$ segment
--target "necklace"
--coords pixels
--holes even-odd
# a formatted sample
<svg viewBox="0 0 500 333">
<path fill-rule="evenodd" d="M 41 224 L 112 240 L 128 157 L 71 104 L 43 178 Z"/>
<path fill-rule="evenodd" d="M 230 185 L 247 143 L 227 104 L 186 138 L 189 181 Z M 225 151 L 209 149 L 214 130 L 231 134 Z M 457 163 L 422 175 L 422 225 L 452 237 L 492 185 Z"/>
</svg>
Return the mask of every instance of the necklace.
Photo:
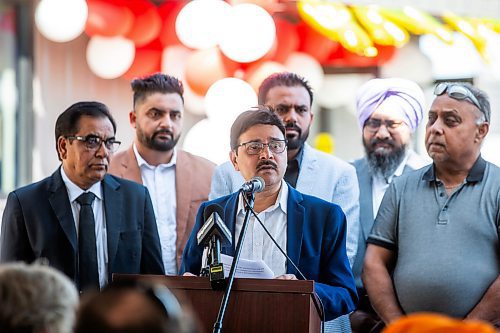
<svg viewBox="0 0 500 333">
<path fill-rule="evenodd" d="M 461 185 L 463 183 L 459 183 L 459 184 L 447 186 L 445 184 L 444 187 L 446 189 L 453 189 Z"/>
</svg>

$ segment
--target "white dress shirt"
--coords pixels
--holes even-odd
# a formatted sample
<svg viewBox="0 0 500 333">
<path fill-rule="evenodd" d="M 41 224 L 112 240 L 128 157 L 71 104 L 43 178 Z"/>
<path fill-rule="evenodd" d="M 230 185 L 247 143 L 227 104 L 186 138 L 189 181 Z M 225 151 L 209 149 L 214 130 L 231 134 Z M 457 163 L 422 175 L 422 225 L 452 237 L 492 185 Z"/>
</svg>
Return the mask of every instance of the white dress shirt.
<svg viewBox="0 0 500 333">
<path fill-rule="evenodd" d="M 65 173 L 64 168 L 60 167 L 61 175 L 66 187 L 71 206 L 77 234 L 78 236 L 80 205 L 75 201 L 83 192 L 92 192 L 96 197 L 92 204 L 95 223 L 96 247 L 99 280 L 99 284 L 101 288 L 107 284 L 108 280 L 108 257 L 107 236 L 104 206 L 104 199 L 102 191 L 101 182 L 96 183 L 90 187 L 87 191 L 85 191 L 71 181 Z"/>
<path fill-rule="evenodd" d="M 178 271 L 176 260 L 176 242 L 177 238 L 176 227 L 176 188 L 175 173 L 177 152 L 175 148 L 170 162 L 166 164 L 161 164 L 157 166 L 153 166 L 149 164 L 142 158 L 138 152 L 135 144 L 133 144 L 133 149 L 141 171 L 141 175 L 143 183 L 148 189 L 152 202 L 156 219 L 157 227 L 160 240 L 162 254 L 162 258 L 166 274 L 172 275 L 176 275 Z"/>
<path fill-rule="evenodd" d="M 408 153 L 392 175 L 388 179 L 379 174 L 374 174 L 372 178 L 372 192 L 373 214 L 374 218 L 376 217 L 382 201 L 384 195 L 388 187 L 395 177 L 401 176 L 406 165 L 409 156 Z"/>
<path fill-rule="evenodd" d="M 254 216 L 250 215 L 249 223 L 246 235 L 242 245 L 241 254 L 241 258 L 255 260 L 263 260 L 270 268 L 276 276 L 282 275 L 286 273 L 286 259 L 269 237 Z M 275 204 L 258 214 L 259 218 L 283 250 L 286 252 L 287 238 L 287 209 L 288 187 L 284 180 L 282 181 L 280 190 Z M 244 202 L 240 194 L 239 200 L 235 226 L 235 232 L 236 240 L 238 240 L 240 235 L 245 215 Z"/>
</svg>

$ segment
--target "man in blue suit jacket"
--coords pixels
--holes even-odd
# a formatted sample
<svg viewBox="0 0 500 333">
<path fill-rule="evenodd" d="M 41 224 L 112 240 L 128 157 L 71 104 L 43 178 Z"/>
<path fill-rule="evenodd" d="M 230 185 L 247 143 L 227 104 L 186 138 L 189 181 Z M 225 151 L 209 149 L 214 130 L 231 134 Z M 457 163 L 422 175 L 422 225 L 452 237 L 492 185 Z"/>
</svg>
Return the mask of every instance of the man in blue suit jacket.
<svg viewBox="0 0 500 333">
<path fill-rule="evenodd" d="M 3 216 L 0 244 L 0 262 L 17 261 L 32 262 L 40 257 L 48 260 L 49 265 L 61 270 L 79 286 L 81 291 L 89 286 L 80 285 L 80 274 L 88 267 L 79 267 L 79 240 L 79 221 L 80 204 L 76 200 L 83 193 L 92 192 L 95 198 L 91 205 L 94 216 L 95 250 L 94 258 L 97 268 L 93 287 L 101 287 L 111 280 L 111 273 L 152 274 L 160 274 L 164 272 L 159 241 L 152 204 L 147 190 L 144 186 L 106 174 L 111 154 L 121 144 L 115 140 L 116 125 L 106 106 L 97 102 L 81 102 L 72 105 L 58 117 L 56 124 L 56 144 L 59 158 L 63 165 L 49 177 L 41 181 L 16 190 L 9 194 Z"/>
<path fill-rule="evenodd" d="M 296 264 L 307 279 L 314 280 L 316 292 L 324 304 L 326 320 L 330 320 L 354 310 L 357 299 L 354 281 L 346 253 L 346 218 L 339 206 L 315 197 L 302 194 L 291 187 L 283 179 L 287 161 L 286 150 L 285 127 L 277 115 L 264 106 L 257 109 L 242 113 L 236 120 L 231 129 L 231 162 L 247 181 L 255 176 L 263 177 L 266 185 L 263 191 L 255 195 L 254 209 L 273 236 Z M 203 212 L 206 206 L 215 203 L 224 208 L 225 221 L 236 243 L 240 233 L 243 220 L 243 202 L 238 192 L 203 204 L 199 210 L 193 231 L 184 251 L 181 273 L 188 272 L 199 275 L 202 265 L 203 247 L 198 245 L 196 235 L 203 224 Z M 278 251 L 275 246 L 268 237 L 259 238 L 262 227 L 252 217 L 243 246 L 241 257 L 248 259 L 261 259 L 269 265 L 278 279 L 296 279 L 297 272 Z M 234 243 L 231 248 L 225 249 L 224 253 L 234 256 Z"/>
</svg>

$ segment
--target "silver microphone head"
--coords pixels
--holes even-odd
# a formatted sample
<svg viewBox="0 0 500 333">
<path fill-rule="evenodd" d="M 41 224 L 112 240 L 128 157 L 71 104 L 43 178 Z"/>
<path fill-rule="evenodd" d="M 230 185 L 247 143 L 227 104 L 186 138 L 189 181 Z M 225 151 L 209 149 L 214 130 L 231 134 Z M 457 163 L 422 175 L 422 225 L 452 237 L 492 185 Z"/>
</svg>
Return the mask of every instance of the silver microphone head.
<svg viewBox="0 0 500 333">
<path fill-rule="evenodd" d="M 262 192 L 264 190 L 265 186 L 265 182 L 263 178 L 258 176 L 256 176 L 251 179 L 251 182 L 255 183 L 254 184 L 254 193 Z"/>
</svg>

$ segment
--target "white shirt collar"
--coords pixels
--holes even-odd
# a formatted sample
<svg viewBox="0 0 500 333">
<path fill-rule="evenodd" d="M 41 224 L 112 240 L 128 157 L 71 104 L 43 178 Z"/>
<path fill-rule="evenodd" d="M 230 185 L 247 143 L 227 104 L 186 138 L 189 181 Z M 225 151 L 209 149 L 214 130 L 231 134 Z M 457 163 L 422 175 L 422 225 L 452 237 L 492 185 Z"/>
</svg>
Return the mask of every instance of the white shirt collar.
<svg viewBox="0 0 500 333">
<path fill-rule="evenodd" d="M 92 192 L 98 199 L 103 200 L 102 190 L 101 185 L 101 181 L 94 184 L 86 191 L 82 189 L 77 185 L 71 181 L 65 172 L 62 165 L 60 168 L 62 178 L 67 190 L 70 202 L 73 203 L 82 193 L 87 192 Z"/>
<path fill-rule="evenodd" d="M 134 141 L 133 146 L 133 150 L 139 166 L 140 167 L 144 166 L 150 169 L 153 169 L 157 167 L 152 165 L 151 165 L 145 160 L 142 157 L 139 153 L 136 146 Z M 166 168 L 176 165 L 177 153 L 177 151 L 175 147 L 173 149 L 173 153 L 171 159 L 169 163 L 157 165 Z"/>
<path fill-rule="evenodd" d="M 263 212 L 270 212 L 278 208 L 280 208 L 281 209 L 283 213 L 287 214 L 287 203 L 289 191 L 287 183 L 282 179 L 280 188 L 278 196 L 275 203 L 271 206 L 264 210 Z M 245 214 L 244 206 L 244 202 L 242 197 L 243 196 L 239 195 L 239 199 L 238 208 L 237 214 Z"/>
</svg>

